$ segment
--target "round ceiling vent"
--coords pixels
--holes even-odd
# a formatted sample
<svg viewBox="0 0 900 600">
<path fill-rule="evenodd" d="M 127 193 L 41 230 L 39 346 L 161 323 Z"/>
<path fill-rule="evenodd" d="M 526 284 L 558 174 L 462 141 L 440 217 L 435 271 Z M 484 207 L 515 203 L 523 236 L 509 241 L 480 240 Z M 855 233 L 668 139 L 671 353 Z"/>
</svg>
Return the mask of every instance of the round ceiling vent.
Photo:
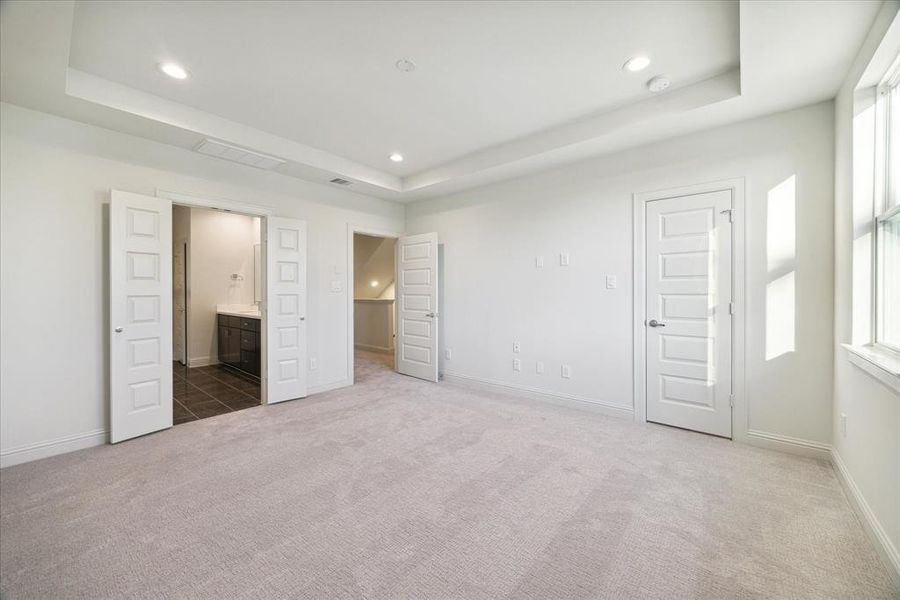
<svg viewBox="0 0 900 600">
<path fill-rule="evenodd" d="M 402 72 L 411 72 L 416 68 L 416 64 L 412 60 L 406 59 L 399 59 L 395 64 L 396 68 Z"/>
<path fill-rule="evenodd" d="M 666 77 L 661 75 L 652 78 L 648 81 L 647 85 L 648 89 L 652 92 L 660 92 L 666 90 L 671 84 L 670 80 Z"/>
</svg>

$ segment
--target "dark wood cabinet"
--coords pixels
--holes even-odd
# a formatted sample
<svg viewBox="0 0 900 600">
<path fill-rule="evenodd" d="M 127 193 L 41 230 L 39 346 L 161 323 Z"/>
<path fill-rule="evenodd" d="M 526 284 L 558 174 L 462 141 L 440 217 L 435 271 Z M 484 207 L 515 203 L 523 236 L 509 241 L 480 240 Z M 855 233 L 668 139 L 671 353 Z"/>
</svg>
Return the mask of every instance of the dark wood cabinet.
<svg viewBox="0 0 900 600">
<path fill-rule="evenodd" d="M 241 317 L 218 314 L 218 353 L 220 363 L 224 364 L 255 376 L 259 377 L 261 372 L 260 325 L 260 319 L 251 317 Z"/>
</svg>

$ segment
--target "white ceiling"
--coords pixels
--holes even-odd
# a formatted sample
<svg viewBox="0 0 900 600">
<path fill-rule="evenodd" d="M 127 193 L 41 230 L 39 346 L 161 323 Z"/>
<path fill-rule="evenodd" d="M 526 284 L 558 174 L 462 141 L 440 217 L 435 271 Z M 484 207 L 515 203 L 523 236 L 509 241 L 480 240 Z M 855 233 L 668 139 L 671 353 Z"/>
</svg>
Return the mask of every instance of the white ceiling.
<svg viewBox="0 0 900 600">
<path fill-rule="evenodd" d="M 212 10 L 208 2 L 142 2 L 139 10 L 131 3 L 77 3 L 69 64 L 76 69 L 403 176 L 429 169 L 461 156 L 648 96 L 645 84 L 649 74 L 665 73 L 682 86 L 738 67 L 738 4 L 723 2 L 685 4 L 666 2 L 529 3 L 429 2 L 219 2 Z M 653 63 L 647 74 L 625 74 L 620 67 L 628 57 L 652 50 Z M 194 76 L 181 83 L 160 74 L 155 65 L 169 59 L 184 65 Z M 394 67 L 397 59 L 412 58 L 418 68 L 405 74 Z M 395 150 L 407 158 L 398 165 L 387 158 Z"/>
<path fill-rule="evenodd" d="M 361 193 L 402 201 L 419 199 L 683 133 L 833 97 L 881 2 L 825 1 L 675 2 L 13 2 L 0 3 L 0 84 L 3 100 L 189 148 L 207 136 L 288 160 L 279 172 L 320 182 L 343 176 Z M 192 78 L 179 82 L 161 75 L 155 66 L 174 59 L 191 71 Z M 623 61 L 640 52 L 652 57 L 652 65 L 639 75 L 621 71 Z M 672 78 L 673 88 L 656 96 L 646 90 L 645 81 L 660 72 Z M 418 68 L 405 74 L 393 66 L 400 57 L 414 60 Z M 396 151 L 407 157 L 403 163 L 390 163 L 387 155 Z"/>
</svg>

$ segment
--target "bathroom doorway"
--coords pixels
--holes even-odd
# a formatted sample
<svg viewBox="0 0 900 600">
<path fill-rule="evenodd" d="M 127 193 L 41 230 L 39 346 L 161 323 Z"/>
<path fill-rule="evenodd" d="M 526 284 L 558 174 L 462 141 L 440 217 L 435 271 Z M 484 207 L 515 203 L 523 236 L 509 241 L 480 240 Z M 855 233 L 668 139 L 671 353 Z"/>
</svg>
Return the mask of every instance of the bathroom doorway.
<svg viewBox="0 0 900 600">
<path fill-rule="evenodd" d="M 262 275 L 261 254 L 262 218 L 224 210 L 174 204 L 172 209 L 173 275 L 173 424 L 177 425 L 260 405 L 262 368 Z"/>
</svg>

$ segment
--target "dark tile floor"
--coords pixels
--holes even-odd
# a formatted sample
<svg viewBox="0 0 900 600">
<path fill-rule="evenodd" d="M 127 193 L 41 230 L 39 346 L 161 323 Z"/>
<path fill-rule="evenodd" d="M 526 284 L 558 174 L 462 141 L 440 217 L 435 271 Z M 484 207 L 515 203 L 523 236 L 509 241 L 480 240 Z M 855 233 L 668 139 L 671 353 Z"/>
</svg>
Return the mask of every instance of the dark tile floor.
<svg viewBox="0 0 900 600">
<path fill-rule="evenodd" d="M 218 365 L 202 367 L 189 368 L 175 361 L 173 371 L 174 375 L 173 382 L 174 410 L 173 421 L 175 425 L 260 405 L 260 382 L 249 376 L 240 374 Z"/>
</svg>

